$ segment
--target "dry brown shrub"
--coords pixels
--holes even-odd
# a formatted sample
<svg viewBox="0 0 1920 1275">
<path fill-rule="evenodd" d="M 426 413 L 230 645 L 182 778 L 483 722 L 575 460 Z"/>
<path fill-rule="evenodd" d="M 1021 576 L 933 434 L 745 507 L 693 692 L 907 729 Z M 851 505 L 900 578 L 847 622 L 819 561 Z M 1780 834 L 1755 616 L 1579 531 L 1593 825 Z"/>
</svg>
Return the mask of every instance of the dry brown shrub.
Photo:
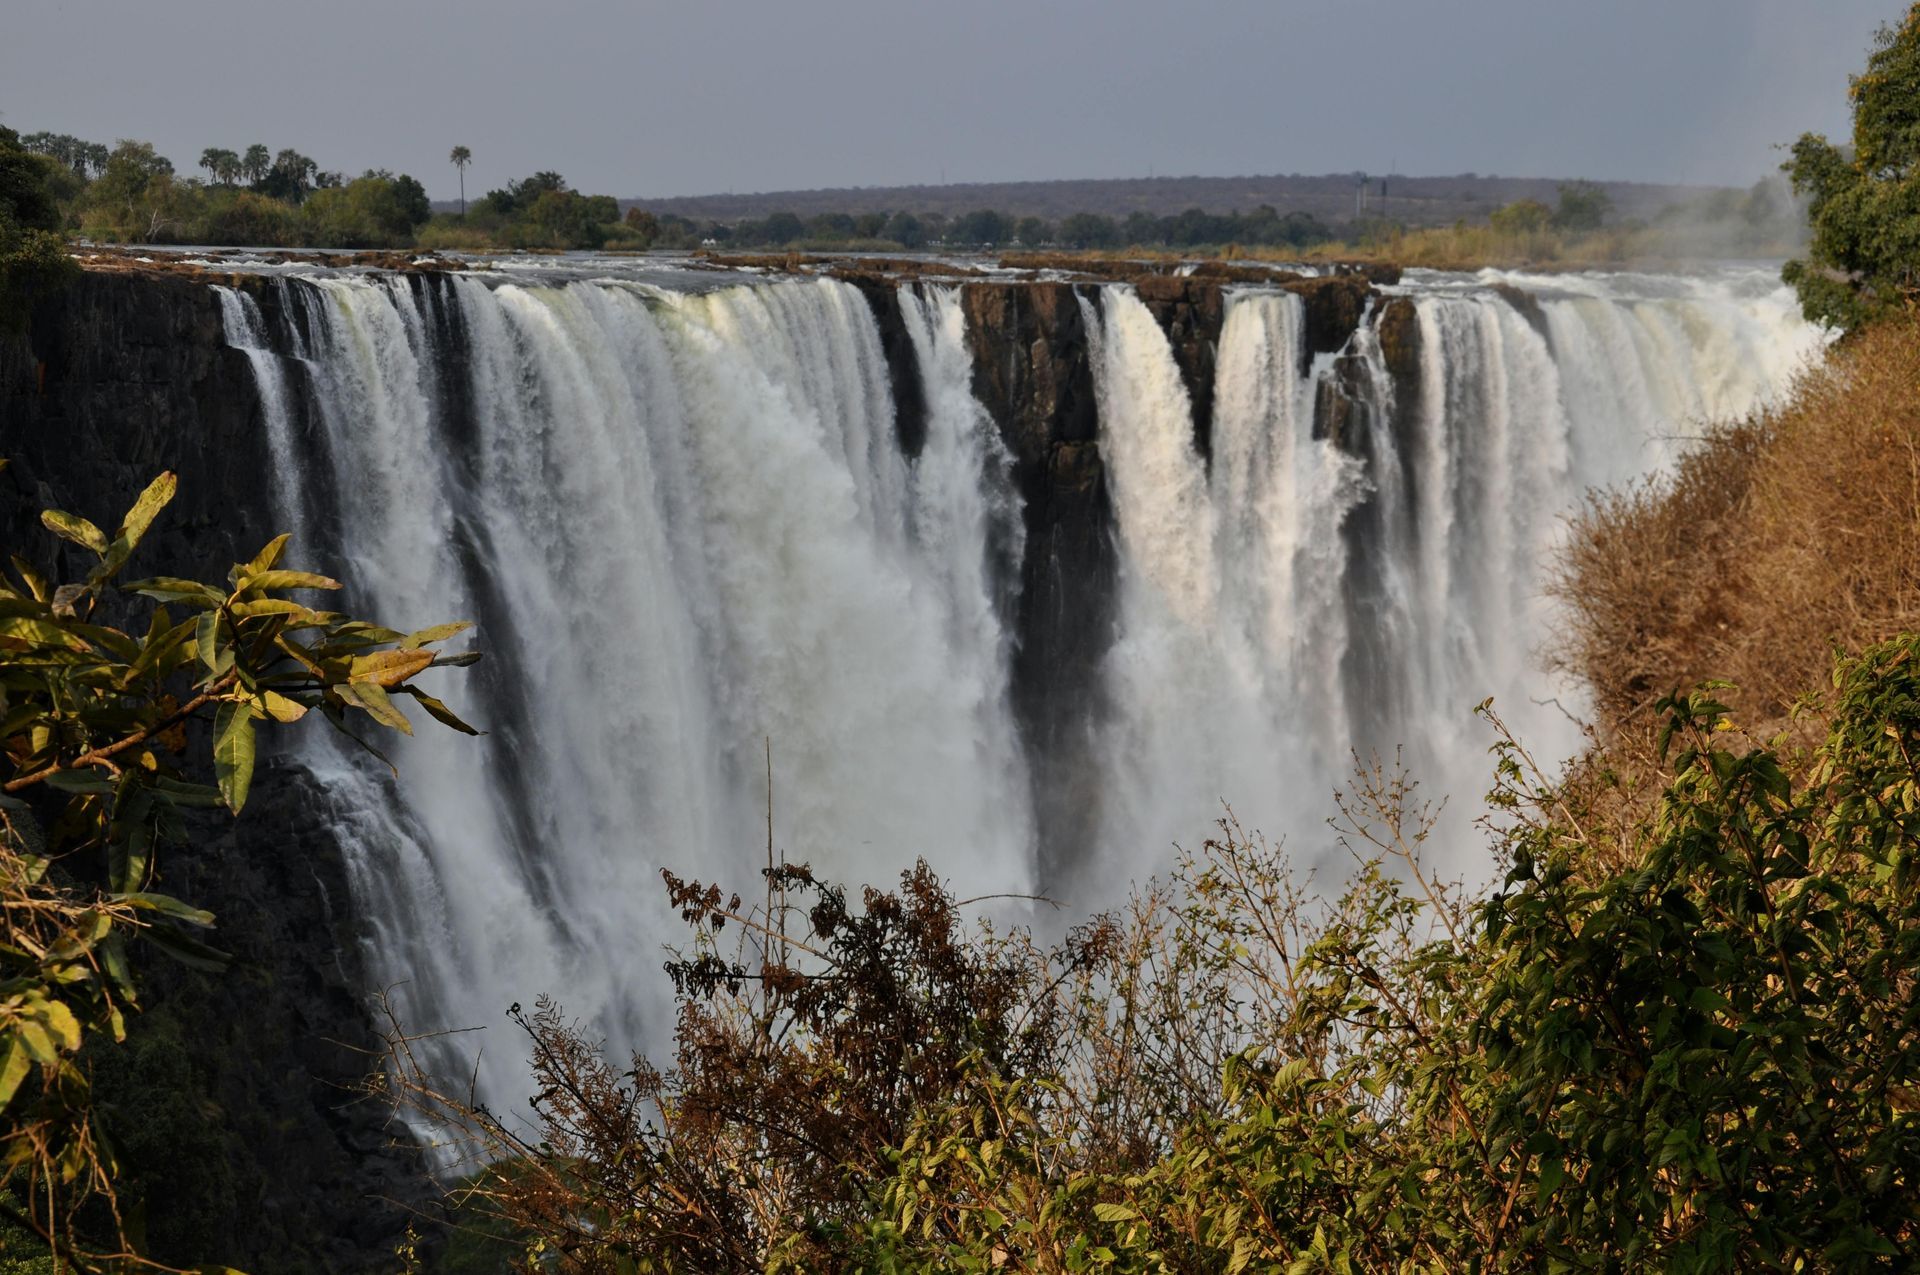
<svg viewBox="0 0 1920 1275">
<path fill-rule="evenodd" d="M 1739 423 L 1717 427 L 1669 481 L 1596 497 L 1576 523 L 1554 587 L 1572 616 L 1557 658 L 1594 687 L 1601 738 L 1622 744 L 1649 731 L 1648 709 L 1660 696 L 1714 677 L 1734 684 L 1723 697 L 1752 731 L 1777 728 L 1795 701 L 1822 688 L 1835 646 L 1852 650 L 1920 624 L 1920 325 L 1904 320 L 1862 332 L 1799 377 L 1780 404 Z"/>
</svg>

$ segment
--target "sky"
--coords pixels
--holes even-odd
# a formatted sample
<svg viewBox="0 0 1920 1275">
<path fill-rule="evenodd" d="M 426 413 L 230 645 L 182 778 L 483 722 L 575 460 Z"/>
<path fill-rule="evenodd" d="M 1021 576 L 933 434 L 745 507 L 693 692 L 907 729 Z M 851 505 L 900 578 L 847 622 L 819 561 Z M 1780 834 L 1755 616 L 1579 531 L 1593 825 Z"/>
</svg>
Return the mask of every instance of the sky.
<svg viewBox="0 0 1920 1275">
<path fill-rule="evenodd" d="M 204 147 L 290 146 L 349 176 L 376 166 L 415 174 L 437 199 L 457 193 L 450 147 L 470 147 L 469 197 L 539 169 L 559 170 L 577 189 L 626 197 L 1028 179 L 1349 171 L 1566 177 L 1746 185 L 1778 166 L 1777 146 L 1807 131 L 1847 133 L 1846 77 L 1861 67 L 1874 29 L 1907 9 L 1899 0 L 939 0 L 677 0 L 670 4 L 620 0 L 168 0 L 6 0 L 0 23 L 0 124 L 101 140 L 147 139 L 189 171 Z"/>
</svg>

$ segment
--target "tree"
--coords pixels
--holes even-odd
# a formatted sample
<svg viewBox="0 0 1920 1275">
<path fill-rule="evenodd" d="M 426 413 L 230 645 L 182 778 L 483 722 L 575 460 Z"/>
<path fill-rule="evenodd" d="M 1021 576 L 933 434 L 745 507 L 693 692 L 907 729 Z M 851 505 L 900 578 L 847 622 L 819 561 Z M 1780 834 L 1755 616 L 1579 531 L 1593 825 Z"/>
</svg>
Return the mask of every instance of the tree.
<svg viewBox="0 0 1920 1275">
<path fill-rule="evenodd" d="M 950 225 L 946 237 L 949 243 L 962 245 L 991 247 L 1000 245 L 1013 237 L 1013 223 L 1006 215 L 990 209 L 981 209 L 958 216 Z"/>
<path fill-rule="evenodd" d="M 766 243 L 777 246 L 785 245 L 801 238 L 805 232 L 805 227 L 796 214 L 786 211 L 777 211 L 768 215 L 762 223 L 761 233 Z"/>
<path fill-rule="evenodd" d="M 410 733 L 397 701 L 407 696 L 452 729 L 475 733 L 412 680 L 431 667 L 471 663 L 476 654 L 441 655 L 431 648 L 470 626 L 455 623 L 405 635 L 296 601 L 288 593 L 339 589 L 337 581 L 280 566 L 289 537 L 277 537 L 219 586 L 166 576 L 121 583 L 119 576 L 175 492 L 175 476 L 166 472 L 145 489 L 111 535 L 79 515 L 49 509 L 41 522 L 94 562 L 82 581 L 59 585 L 17 556 L 13 581 L 0 581 L 0 682 L 7 696 L 0 810 L 0 1059 L 0 1217 L 42 1236 L 69 1269 L 92 1272 L 131 1244 L 115 1189 L 116 1164 L 108 1117 L 95 1107 L 83 1050 L 124 1042 L 139 1001 L 132 961 L 148 946 L 210 971 L 224 966 L 224 956 L 204 941 L 213 916 L 159 890 L 161 851 L 186 841 L 189 811 L 217 807 L 239 816 L 250 796 L 259 727 L 296 722 L 315 711 L 345 733 L 361 721 Z M 189 725 L 206 723 L 208 786 L 188 761 Z"/>
<path fill-rule="evenodd" d="M 469 148 L 463 145 L 455 145 L 449 155 L 449 162 L 455 166 L 459 174 L 461 213 L 463 219 L 467 212 L 464 190 L 464 173 L 472 158 Z"/>
<path fill-rule="evenodd" d="M 264 180 L 271 167 L 271 158 L 269 150 L 264 144 L 256 143 L 249 146 L 241 159 L 241 172 L 248 182 L 256 185 Z"/>
<path fill-rule="evenodd" d="M 60 236 L 61 214 L 51 192 L 49 165 L 59 165 L 60 161 L 26 151 L 13 131 L 0 125 L 0 332 L 23 328 L 35 300 L 70 280 L 76 270 Z"/>
<path fill-rule="evenodd" d="M 649 248 L 659 236 L 661 228 L 659 220 L 650 212 L 636 206 L 628 209 L 623 220 L 636 239 L 638 247 L 643 250 Z"/>
<path fill-rule="evenodd" d="M 1802 134 L 1783 167 L 1797 193 L 1808 197 L 1812 233 L 1805 257 L 1788 262 L 1782 277 L 1797 290 L 1805 316 L 1812 321 L 1847 331 L 1911 305 L 1920 295 L 1920 4 L 1913 5 L 1897 25 L 1879 28 L 1864 72 L 1850 80 L 1854 130 L 1850 149 L 1839 148 L 1821 134 Z"/>
<path fill-rule="evenodd" d="M 242 166 L 241 157 L 234 151 L 222 148 L 206 148 L 201 154 L 198 165 L 207 170 L 212 179 L 223 185 L 232 185 L 240 174 Z"/>
<path fill-rule="evenodd" d="M 317 185 L 318 167 L 316 161 L 291 148 L 286 148 L 276 153 L 271 166 L 255 184 L 261 192 L 299 205 Z M 332 184 L 339 185 L 337 178 Z"/>
<path fill-rule="evenodd" d="M 904 210 L 892 214 L 887 220 L 881 232 L 881 237 L 894 241 L 907 248 L 919 248 L 926 242 L 927 235 L 920 219 Z"/>
<path fill-rule="evenodd" d="M 1054 236 L 1053 228 L 1045 219 L 1034 216 L 1020 218 L 1014 228 L 1014 236 L 1022 246 L 1031 248 L 1040 246 L 1052 240 Z"/>
<path fill-rule="evenodd" d="M 1054 946 L 974 923 L 922 864 L 893 890 L 842 891 L 798 865 L 768 864 L 762 901 L 665 874 L 669 898 L 693 934 L 667 966 L 681 1010 L 669 1058 L 614 1057 L 549 999 L 513 1019 L 532 1039 L 535 1127 L 472 1106 L 463 1076 L 440 1085 L 396 1030 L 396 1066 L 379 1081 L 503 1169 L 459 1188 L 520 1238 L 530 1266 L 560 1252 L 568 1270 L 1025 1271 L 1211 1275 L 1224 1271 L 1743 1272 L 1912 1270 L 1920 1259 L 1920 1008 L 1920 637 L 1905 636 L 1837 661 L 1820 740 L 1798 756 L 1741 742 L 1723 707 L 1701 691 L 1654 704 L 1671 778 L 1639 817 L 1548 778 L 1503 730 L 1495 752 L 1501 883 L 1475 899 L 1428 876 L 1418 850 L 1432 826 L 1404 776 L 1364 773 L 1335 827 L 1361 864 L 1344 892 L 1316 888 L 1232 822 L 1114 914 L 1094 918 Z"/>
<path fill-rule="evenodd" d="M 303 203 L 299 214 L 309 240 L 318 247 L 367 248 L 403 244 L 411 240 L 413 228 L 430 218 L 430 207 L 423 187 L 412 177 L 371 172 L 345 185 L 318 189 Z"/>
<path fill-rule="evenodd" d="M 1551 219 L 1553 227 L 1578 232 L 1592 231 L 1601 228 L 1612 209 L 1612 200 L 1601 185 L 1589 181 L 1577 181 L 1558 185 L 1558 206 Z"/>
<path fill-rule="evenodd" d="M 1077 249 L 1109 248 L 1118 241 L 1119 233 L 1111 218 L 1101 215 L 1082 212 L 1073 214 L 1062 220 L 1058 228 L 1058 237 L 1064 245 Z"/>
<path fill-rule="evenodd" d="M 153 241 L 177 216 L 172 162 L 157 153 L 151 143 L 123 140 L 113 148 L 102 174 L 86 191 L 85 203 L 91 211 L 84 228 L 99 236 L 138 242 Z"/>
<path fill-rule="evenodd" d="M 1119 228 L 1119 238 L 1122 243 L 1141 246 L 1162 244 L 1167 242 L 1166 220 L 1143 210 L 1136 210 L 1128 215 Z"/>
<path fill-rule="evenodd" d="M 1508 204 L 1494 211 L 1489 217 L 1490 226 L 1501 235 L 1518 236 L 1538 233 L 1546 229 L 1553 221 L 1553 211 L 1540 201 L 1529 199 L 1522 199 Z"/>
</svg>

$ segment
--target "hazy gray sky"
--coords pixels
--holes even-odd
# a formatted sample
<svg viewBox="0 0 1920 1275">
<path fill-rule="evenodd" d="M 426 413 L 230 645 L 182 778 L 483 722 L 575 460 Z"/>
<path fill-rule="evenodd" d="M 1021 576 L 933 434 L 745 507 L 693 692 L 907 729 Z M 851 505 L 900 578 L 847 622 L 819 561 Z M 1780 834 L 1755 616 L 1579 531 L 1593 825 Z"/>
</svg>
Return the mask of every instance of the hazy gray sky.
<svg viewBox="0 0 1920 1275">
<path fill-rule="evenodd" d="M 416 174 L 438 198 L 455 191 L 446 152 L 457 142 L 473 149 L 469 196 L 539 168 L 556 169 L 587 192 L 644 196 L 862 185 L 1145 175 L 1397 170 L 1748 183 L 1779 162 L 1773 146 L 1808 130 L 1846 132 L 1846 75 L 1860 67 L 1873 29 L 1907 9 L 1903 0 L 1089 0 L 790 1 L 488 0 L 144 0 L 5 0 L 0 26 L 0 121 L 19 129 L 150 140 L 188 171 L 206 145 L 296 147 L 331 169 L 387 167 Z"/>
</svg>

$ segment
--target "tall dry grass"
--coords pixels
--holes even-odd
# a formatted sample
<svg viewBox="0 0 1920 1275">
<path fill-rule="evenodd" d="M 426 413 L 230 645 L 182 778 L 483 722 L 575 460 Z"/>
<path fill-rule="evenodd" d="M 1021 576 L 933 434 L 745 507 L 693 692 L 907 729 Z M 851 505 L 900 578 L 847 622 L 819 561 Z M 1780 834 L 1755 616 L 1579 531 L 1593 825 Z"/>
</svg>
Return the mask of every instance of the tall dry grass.
<svg viewBox="0 0 1920 1275">
<path fill-rule="evenodd" d="M 1920 325 L 1908 319 L 1862 332 L 1799 377 L 1779 406 L 1715 430 L 1670 481 L 1596 498 L 1577 521 L 1554 588 L 1573 615 L 1558 657 L 1595 689 L 1602 735 L 1612 739 L 1647 731 L 1652 703 L 1668 692 L 1712 677 L 1734 683 L 1728 702 L 1752 731 L 1778 724 L 1798 699 L 1822 688 L 1835 646 L 1850 650 L 1920 626 Z"/>
</svg>

